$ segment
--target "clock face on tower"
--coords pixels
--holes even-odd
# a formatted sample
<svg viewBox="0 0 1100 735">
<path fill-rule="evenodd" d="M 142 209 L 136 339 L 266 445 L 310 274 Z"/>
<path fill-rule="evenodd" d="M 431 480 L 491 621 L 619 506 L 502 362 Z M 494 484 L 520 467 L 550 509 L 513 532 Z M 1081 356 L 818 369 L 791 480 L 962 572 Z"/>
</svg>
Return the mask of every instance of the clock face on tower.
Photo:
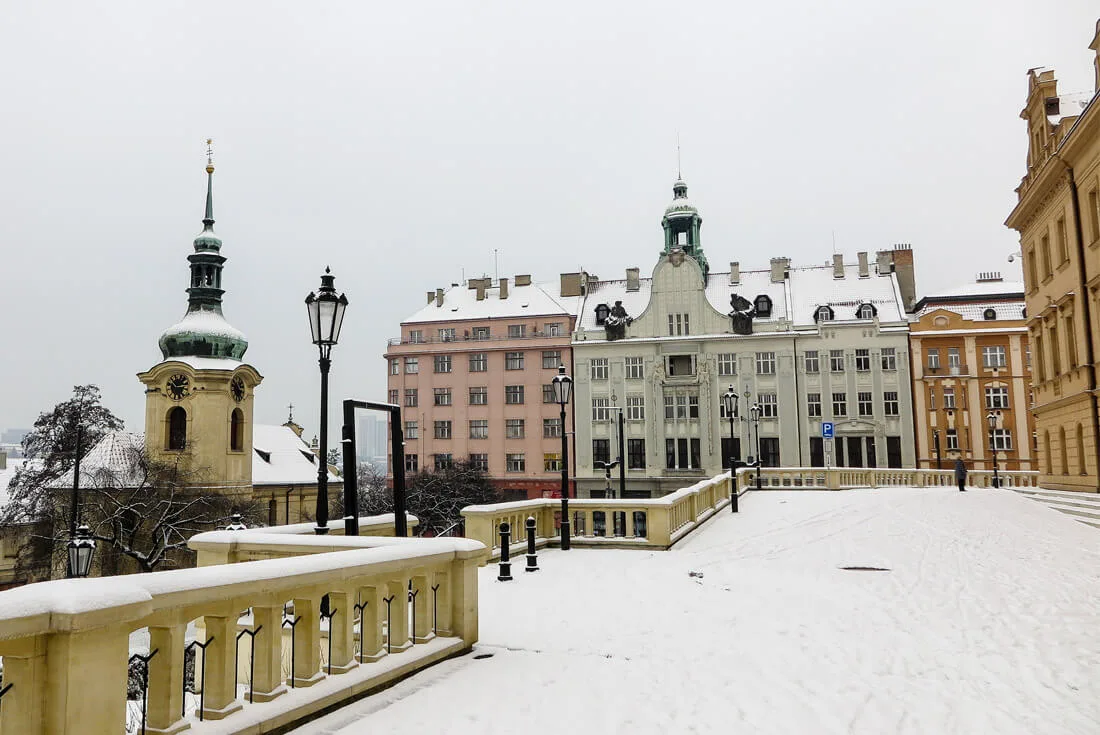
<svg viewBox="0 0 1100 735">
<path fill-rule="evenodd" d="M 231 394 L 234 400 L 239 403 L 239 402 L 243 401 L 246 395 L 246 388 L 243 380 L 239 376 L 232 379 L 230 386 Z"/>
<path fill-rule="evenodd" d="M 186 375 L 180 374 L 174 374 L 168 380 L 166 384 L 167 395 L 174 400 L 180 400 L 188 395 L 189 391 L 189 381 Z"/>
</svg>

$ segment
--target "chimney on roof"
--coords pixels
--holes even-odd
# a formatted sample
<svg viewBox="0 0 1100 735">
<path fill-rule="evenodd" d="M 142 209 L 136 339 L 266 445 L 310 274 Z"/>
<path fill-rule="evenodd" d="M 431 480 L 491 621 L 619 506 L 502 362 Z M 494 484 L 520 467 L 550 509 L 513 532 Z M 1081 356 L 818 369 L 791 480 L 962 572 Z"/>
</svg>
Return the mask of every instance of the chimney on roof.
<svg viewBox="0 0 1100 735">
<path fill-rule="evenodd" d="M 730 285 L 736 285 L 740 283 L 740 273 L 739 262 L 733 260 L 730 264 Z"/>
<path fill-rule="evenodd" d="M 508 292 L 509 278 L 499 278 L 499 298 L 503 300 L 508 298 L 509 290 Z"/>
<path fill-rule="evenodd" d="M 523 286 L 527 286 L 531 285 L 531 277 L 528 273 L 524 275 L 516 275 L 514 280 L 514 284 L 516 287 Z"/>
<path fill-rule="evenodd" d="M 479 278 L 477 279 L 469 279 L 468 284 L 468 288 L 476 291 L 476 299 L 479 301 L 484 300 L 486 296 L 486 290 L 490 287 L 491 282 L 489 278 Z"/>
<path fill-rule="evenodd" d="M 887 250 L 881 250 L 876 252 L 876 270 L 879 275 L 884 275 L 893 272 L 893 255 L 891 251 Z"/>
<path fill-rule="evenodd" d="M 434 301 L 435 297 L 435 292 L 431 290 L 427 291 L 427 303 L 430 304 Z"/>
<path fill-rule="evenodd" d="M 444 291 L 442 288 L 437 288 L 435 292 L 435 305 L 438 307 L 442 307 L 443 303 Z"/>
<path fill-rule="evenodd" d="M 630 292 L 634 291 L 635 292 L 640 290 L 640 269 L 635 267 L 626 269 L 626 291 Z"/>
<path fill-rule="evenodd" d="M 833 264 L 833 275 L 835 279 L 843 279 L 845 275 L 844 271 L 843 256 L 842 254 L 835 254 L 832 256 Z"/>
<path fill-rule="evenodd" d="M 869 268 L 868 253 L 865 251 L 861 251 L 857 253 L 858 263 L 858 274 L 860 278 L 865 278 L 869 277 Z"/>
<path fill-rule="evenodd" d="M 1002 282 L 1003 280 L 1001 272 L 982 272 L 977 275 L 976 283 Z"/>
<path fill-rule="evenodd" d="M 787 276 L 790 262 L 789 258 L 783 257 L 778 257 L 770 259 L 771 283 L 782 283 Z"/>
<path fill-rule="evenodd" d="M 582 295 L 582 288 L 581 273 L 576 272 L 572 273 L 560 273 L 560 297 L 570 297 Z"/>
<path fill-rule="evenodd" d="M 911 243 L 895 244 L 891 253 L 893 269 L 895 273 L 904 307 L 907 312 L 911 312 L 916 304 L 915 269 Z"/>
</svg>

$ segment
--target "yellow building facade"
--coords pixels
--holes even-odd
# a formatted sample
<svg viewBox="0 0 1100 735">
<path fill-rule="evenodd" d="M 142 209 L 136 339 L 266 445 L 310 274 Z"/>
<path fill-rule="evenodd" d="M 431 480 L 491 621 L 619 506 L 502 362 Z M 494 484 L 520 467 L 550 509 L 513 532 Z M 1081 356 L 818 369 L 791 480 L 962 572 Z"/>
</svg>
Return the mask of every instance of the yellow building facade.
<svg viewBox="0 0 1100 735">
<path fill-rule="evenodd" d="M 994 470 L 993 453 L 1000 470 L 1037 470 L 1034 453 L 1034 419 L 1030 410 L 1031 383 L 1031 355 L 1026 324 L 1023 283 L 1005 283 L 997 272 L 981 274 L 977 282 L 944 293 L 925 296 L 917 304 L 910 330 L 915 432 L 917 440 L 918 468 L 951 468 L 960 457 L 970 469 Z"/>
<path fill-rule="evenodd" d="M 1026 121 L 1028 138 L 1027 170 L 1017 190 L 1018 202 L 1005 223 L 1019 233 L 1024 266 L 1028 334 L 1033 352 L 1034 415 L 1037 435 L 1040 482 L 1045 487 L 1096 492 L 1100 489 L 1097 356 L 1100 348 L 1100 195 L 1100 104 L 1094 91 L 1060 95 L 1053 70 L 1033 69 L 1028 72 L 1027 100 L 1020 116 Z M 1095 87 L 1100 87 L 1100 25 L 1098 21 L 1090 47 L 1095 53 Z"/>
</svg>

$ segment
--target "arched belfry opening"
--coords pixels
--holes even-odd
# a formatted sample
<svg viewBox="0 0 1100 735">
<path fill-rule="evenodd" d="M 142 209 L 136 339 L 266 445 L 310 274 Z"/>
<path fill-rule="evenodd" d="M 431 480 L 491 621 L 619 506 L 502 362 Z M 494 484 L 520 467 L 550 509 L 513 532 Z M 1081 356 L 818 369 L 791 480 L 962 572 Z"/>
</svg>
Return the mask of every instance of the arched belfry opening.
<svg viewBox="0 0 1100 735">
<path fill-rule="evenodd" d="M 187 438 L 187 415 L 185 409 L 179 406 L 175 406 L 169 410 L 166 421 L 167 427 L 166 435 L 167 441 L 166 449 L 172 451 L 181 451 L 186 448 Z"/>
</svg>

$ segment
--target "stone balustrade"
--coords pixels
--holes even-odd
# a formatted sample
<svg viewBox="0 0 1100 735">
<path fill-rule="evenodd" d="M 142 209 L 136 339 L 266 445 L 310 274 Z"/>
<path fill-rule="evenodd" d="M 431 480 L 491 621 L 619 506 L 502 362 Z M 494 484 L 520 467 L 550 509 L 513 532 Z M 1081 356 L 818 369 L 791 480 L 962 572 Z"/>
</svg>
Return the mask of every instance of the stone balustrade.
<svg viewBox="0 0 1100 735">
<path fill-rule="evenodd" d="M 571 545 L 623 548 L 668 549 L 700 523 L 730 503 L 730 477 L 728 472 L 656 499 L 570 499 Z M 526 546 L 525 524 L 528 516 L 536 519 L 536 546 L 543 547 L 560 543 L 559 530 L 561 499 L 542 499 L 471 506 L 462 509 L 466 538 L 475 539 L 491 549 L 493 558 L 499 557 L 499 527 L 502 522 L 509 522 L 512 532 L 511 550 L 519 552 Z"/>
<path fill-rule="evenodd" d="M 0 647 L 6 691 L 0 709 L 0 734 L 124 733 L 130 633 L 148 629 L 149 651 L 146 733 L 176 733 L 198 724 L 197 714 L 184 715 L 185 636 L 189 622 L 200 619 L 204 649 L 203 719 L 216 722 L 218 733 L 266 732 L 292 724 L 322 709 L 353 698 L 442 659 L 470 649 L 478 635 L 477 568 L 488 555 L 484 545 L 468 539 L 421 539 L 293 535 L 261 528 L 249 531 L 218 531 L 197 535 L 190 543 L 210 566 L 99 579 L 70 579 L 33 584 L 0 593 Z M 284 609 L 292 601 L 296 621 L 291 651 L 293 683 L 284 670 Z M 331 659 L 321 667 L 322 599 L 326 594 L 336 615 L 326 620 Z M 251 642 L 237 640 L 242 628 L 254 631 L 254 657 L 247 668 L 238 664 L 250 658 Z M 237 684 L 239 667 L 252 673 L 244 694 Z"/>
<path fill-rule="evenodd" d="M 862 488 L 895 487 L 948 487 L 957 485 L 953 468 L 941 469 L 846 468 L 842 467 L 827 468 L 801 467 L 760 467 L 760 489 L 802 489 L 835 490 Z M 1038 471 L 999 471 L 1000 487 L 1009 488 L 1038 486 Z M 970 470 L 967 477 L 967 487 L 988 488 L 993 487 L 994 472 L 987 470 Z M 738 483 L 741 488 L 756 489 L 757 468 L 740 468 L 738 472 Z"/>
</svg>

